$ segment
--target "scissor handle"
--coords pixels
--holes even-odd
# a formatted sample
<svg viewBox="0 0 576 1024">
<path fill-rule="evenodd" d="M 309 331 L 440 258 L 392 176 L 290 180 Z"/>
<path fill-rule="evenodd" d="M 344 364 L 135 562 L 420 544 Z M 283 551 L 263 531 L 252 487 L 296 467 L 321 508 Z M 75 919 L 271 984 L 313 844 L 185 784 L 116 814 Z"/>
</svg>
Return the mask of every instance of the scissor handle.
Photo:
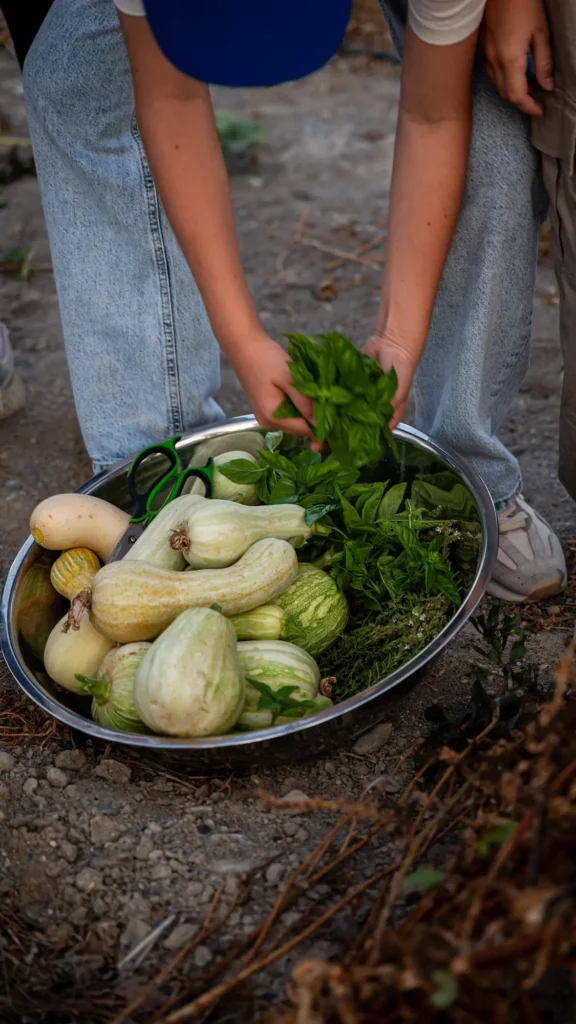
<svg viewBox="0 0 576 1024">
<path fill-rule="evenodd" d="M 177 435 L 167 441 L 151 445 L 139 452 L 132 463 L 127 475 L 128 486 L 134 503 L 134 512 L 131 519 L 131 523 L 140 523 L 151 517 L 153 513 L 153 502 L 171 480 L 179 476 L 180 460 L 176 448 L 176 443 L 181 439 L 181 435 Z M 169 460 L 169 467 L 153 480 L 149 488 L 142 493 L 136 488 L 136 475 L 139 468 L 146 459 L 152 455 L 160 455 Z M 175 496 L 171 492 L 162 507 Z"/>
<path fill-rule="evenodd" d="M 211 498 L 213 493 L 213 483 L 214 461 L 211 457 L 205 467 L 188 467 L 179 475 L 169 496 L 165 504 L 182 494 L 185 485 L 190 478 L 193 477 L 200 479 L 205 486 L 205 498 Z"/>
</svg>

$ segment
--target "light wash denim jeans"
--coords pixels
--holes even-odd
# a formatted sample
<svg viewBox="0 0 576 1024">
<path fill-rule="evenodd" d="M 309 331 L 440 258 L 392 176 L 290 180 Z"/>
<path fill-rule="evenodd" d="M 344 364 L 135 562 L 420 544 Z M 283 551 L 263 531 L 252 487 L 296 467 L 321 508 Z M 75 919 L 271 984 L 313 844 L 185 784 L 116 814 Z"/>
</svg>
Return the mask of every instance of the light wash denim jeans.
<svg viewBox="0 0 576 1024">
<path fill-rule="evenodd" d="M 86 447 L 97 471 L 151 443 L 223 416 L 213 397 L 219 387 L 219 351 L 193 278 L 161 207 L 136 126 L 131 71 L 113 0 L 55 0 L 23 64 L 28 118 L 52 254 L 64 337 L 76 407 Z"/>
<path fill-rule="evenodd" d="M 415 426 L 449 445 L 474 466 L 486 483 L 498 508 L 507 508 L 522 488 L 520 465 L 496 435 L 526 373 L 529 363 L 532 308 L 537 260 L 538 230 L 546 215 L 547 199 L 542 180 L 539 155 L 530 143 L 530 119 L 501 98 L 488 78 L 479 52 L 473 80 L 473 122 L 467 179 L 459 219 L 437 298 L 427 344 L 414 381 Z M 394 44 L 401 55 L 406 15 L 406 0 L 380 0 Z"/>
<path fill-rule="evenodd" d="M 218 350 L 192 278 L 160 206 L 135 123 L 131 80 L 126 53 L 112 0 L 55 0 L 25 61 L 24 78 L 29 121 L 52 252 L 65 341 L 78 414 L 87 449 L 98 470 L 156 440 L 218 418 L 222 413 L 211 397 L 219 386 Z M 518 462 L 494 436 L 527 369 L 538 225 L 546 209 L 536 155 L 529 142 L 527 119 L 499 98 L 479 65 L 475 78 L 473 131 L 467 187 L 457 230 L 443 278 L 427 346 L 415 381 L 416 426 L 452 446 L 482 474 L 499 508 L 508 505 L 522 487 Z M 405 8 L 403 0 L 383 0 L 396 45 L 401 49 Z"/>
</svg>

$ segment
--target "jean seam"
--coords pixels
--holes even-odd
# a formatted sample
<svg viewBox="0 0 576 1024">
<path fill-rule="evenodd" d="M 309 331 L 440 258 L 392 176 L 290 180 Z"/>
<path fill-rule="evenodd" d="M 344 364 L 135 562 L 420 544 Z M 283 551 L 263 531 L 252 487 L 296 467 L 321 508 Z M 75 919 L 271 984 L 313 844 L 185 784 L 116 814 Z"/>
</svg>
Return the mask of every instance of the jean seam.
<svg viewBox="0 0 576 1024">
<path fill-rule="evenodd" d="M 158 277 L 162 320 L 162 333 L 164 349 L 170 418 L 170 433 L 182 432 L 184 421 L 177 353 L 175 342 L 175 324 L 170 279 L 169 265 L 162 227 L 159 200 L 152 176 L 148 167 L 135 115 L 132 115 L 131 133 L 137 147 L 142 172 L 149 225 Z"/>
<path fill-rule="evenodd" d="M 505 510 L 510 507 L 515 503 L 515 499 L 521 494 L 522 488 L 522 479 L 520 476 L 514 490 L 506 497 L 493 502 L 497 512 Z"/>
</svg>

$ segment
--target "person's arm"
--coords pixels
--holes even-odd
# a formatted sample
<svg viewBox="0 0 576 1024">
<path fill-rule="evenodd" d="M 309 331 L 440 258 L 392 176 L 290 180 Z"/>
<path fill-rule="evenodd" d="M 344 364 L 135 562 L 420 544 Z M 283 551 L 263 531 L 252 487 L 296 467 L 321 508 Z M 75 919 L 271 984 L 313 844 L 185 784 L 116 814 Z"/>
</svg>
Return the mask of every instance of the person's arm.
<svg viewBox="0 0 576 1024">
<path fill-rule="evenodd" d="M 387 369 L 394 365 L 399 377 L 393 426 L 401 420 L 414 373 L 425 344 L 437 291 L 457 220 L 464 186 L 468 157 L 471 116 L 471 78 L 478 33 L 474 32 L 461 42 L 444 46 L 423 42 L 408 25 L 406 32 L 399 113 L 394 157 L 388 225 L 387 255 L 377 327 L 364 349 Z"/>
<path fill-rule="evenodd" d="M 547 19 L 542 0 L 488 0 L 482 28 L 482 40 L 488 73 L 502 97 L 517 106 L 526 114 L 541 117 L 543 113 L 542 104 L 532 95 L 527 76 L 528 52 L 532 52 L 536 82 L 546 91 L 554 90 L 552 57 Z"/>
<path fill-rule="evenodd" d="M 226 170 L 216 129 L 208 87 L 181 73 L 168 62 L 156 43 L 145 18 L 119 13 L 133 74 L 137 122 L 155 183 L 170 222 L 200 291 L 216 338 L 235 369 L 257 419 L 262 425 L 300 434 L 310 434 L 304 419 L 276 420 L 272 415 L 287 394 L 306 418 L 311 419 L 312 403 L 292 387 L 284 350 L 266 334 L 260 323 L 245 280 L 240 257 Z"/>
</svg>

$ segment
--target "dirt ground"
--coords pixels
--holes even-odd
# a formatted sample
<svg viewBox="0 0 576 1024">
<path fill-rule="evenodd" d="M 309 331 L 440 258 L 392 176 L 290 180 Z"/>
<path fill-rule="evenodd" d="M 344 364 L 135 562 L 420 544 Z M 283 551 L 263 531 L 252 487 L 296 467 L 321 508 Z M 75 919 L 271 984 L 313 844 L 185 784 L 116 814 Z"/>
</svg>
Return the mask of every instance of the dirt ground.
<svg viewBox="0 0 576 1024">
<path fill-rule="evenodd" d="M 76 967 L 89 977 L 118 962 L 149 940 L 120 970 L 128 998 L 196 933 L 219 886 L 229 906 L 245 877 L 253 877 L 252 894 L 232 911 L 224 929 L 228 939 L 245 936 L 271 907 L 283 880 L 323 835 L 330 816 L 307 817 L 263 809 L 255 792 L 260 785 L 281 796 L 297 790 L 311 796 L 358 798 L 374 783 L 391 796 L 406 782 L 409 762 L 392 778 L 393 767 L 426 729 L 422 711 L 436 699 L 454 703 L 468 691 L 471 631 L 465 630 L 412 693 L 390 701 L 383 727 L 364 746 L 277 770 L 269 767 L 227 779 L 217 775 L 191 776 L 183 764 L 175 774 L 159 761 L 144 763 L 129 753 L 87 745 L 77 749 L 65 733 L 0 746 L 0 895 L 34 924 L 36 948 L 64 949 L 90 934 L 92 945 Z M 267 142 L 257 167 L 233 178 L 234 202 L 248 279 L 266 328 L 277 338 L 290 329 L 314 333 L 336 328 L 360 342 L 370 333 L 377 307 L 399 80 L 395 66 L 340 58 L 310 81 L 266 91 L 215 95 L 217 106 L 256 115 L 266 122 Z M 0 426 L 0 574 L 5 574 L 25 537 L 30 510 L 46 495 L 74 489 L 91 475 L 75 416 L 63 347 L 52 273 L 39 270 L 26 281 L 0 274 L 0 316 L 8 323 L 29 396 L 25 410 Z M 567 545 L 575 531 L 575 510 L 555 475 L 561 366 L 557 335 L 557 295 L 551 267 L 542 261 L 534 307 L 533 364 L 501 434 L 520 459 L 525 475 L 525 495 L 547 515 Z M 0 213 L 0 253 L 30 246 L 32 263 L 48 264 L 50 256 L 35 177 L 29 175 L 3 189 Z M 289 955 L 248 998 L 248 1009 L 210 1019 L 260 1021 L 273 996 L 280 995 L 296 954 Z M 27 133 L 18 71 L 5 52 L 0 50 L 0 109 L 11 118 L 14 134 Z M 546 680 L 567 636 L 561 628 L 531 632 L 528 645 Z M 307 955 L 327 957 L 347 945 L 351 920 L 342 918 L 306 946 Z M 231 370 L 224 365 L 220 399 L 228 415 L 249 411 Z M 393 858 L 394 850 L 385 845 L 354 864 L 352 882 Z M 192 972 L 208 971 L 218 948 L 206 940 L 194 949 Z M 86 1009 L 83 1021 L 105 1020 L 104 1011 Z M 543 617 L 544 625 L 554 625 L 554 605 Z M 31 953 L 30 971 L 41 971 Z"/>
</svg>

